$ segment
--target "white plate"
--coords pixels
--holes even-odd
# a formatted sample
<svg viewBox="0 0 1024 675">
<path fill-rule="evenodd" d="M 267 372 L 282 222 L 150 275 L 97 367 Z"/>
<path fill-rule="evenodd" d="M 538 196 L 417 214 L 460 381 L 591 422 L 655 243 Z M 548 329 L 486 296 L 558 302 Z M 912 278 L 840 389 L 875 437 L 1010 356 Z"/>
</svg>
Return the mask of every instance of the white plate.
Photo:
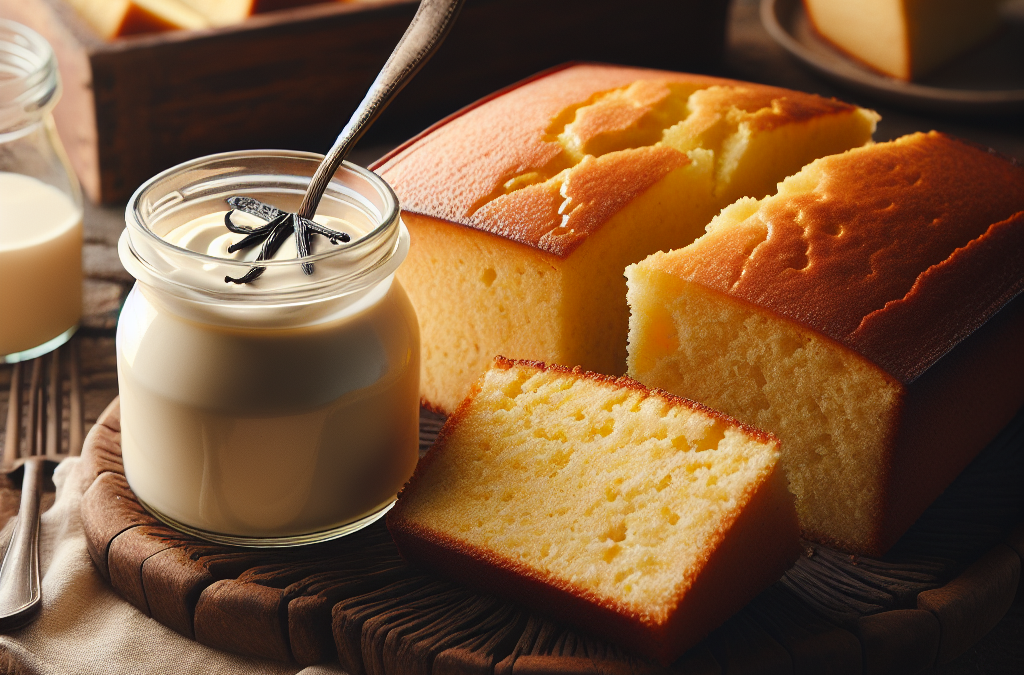
<svg viewBox="0 0 1024 675">
<path fill-rule="evenodd" d="M 1007 17 L 994 40 L 943 68 L 920 83 L 908 83 L 882 75 L 851 59 L 833 47 L 813 29 L 800 0 L 760 0 L 761 20 L 773 39 L 795 57 L 822 75 L 850 88 L 900 106 L 928 113 L 939 112 L 961 114 L 1012 114 L 1024 111 L 1024 18 L 1015 12 Z"/>
</svg>

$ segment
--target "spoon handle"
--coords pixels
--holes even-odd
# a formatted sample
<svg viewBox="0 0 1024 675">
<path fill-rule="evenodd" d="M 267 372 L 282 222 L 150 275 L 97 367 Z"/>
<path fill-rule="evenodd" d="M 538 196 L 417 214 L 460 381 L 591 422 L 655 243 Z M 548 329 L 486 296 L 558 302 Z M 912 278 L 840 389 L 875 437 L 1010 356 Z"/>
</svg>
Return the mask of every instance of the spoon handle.
<svg viewBox="0 0 1024 675">
<path fill-rule="evenodd" d="M 40 502 L 43 478 L 43 457 L 35 456 L 25 461 L 20 509 L 16 526 L 0 569 L 0 632 L 7 632 L 20 627 L 31 621 L 41 605 L 39 550 Z"/>
<path fill-rule="evenodd" d="M 394 97 L 419 70 L 434 53 L 446 36 L 465 0 L 422 0 L 411 23 L 360 104 L 317 169 L 308 188 L 298 211 L 298 216 L 311 219 L 329 182 L 351 148 L 373 123 Z"/>
</svg>

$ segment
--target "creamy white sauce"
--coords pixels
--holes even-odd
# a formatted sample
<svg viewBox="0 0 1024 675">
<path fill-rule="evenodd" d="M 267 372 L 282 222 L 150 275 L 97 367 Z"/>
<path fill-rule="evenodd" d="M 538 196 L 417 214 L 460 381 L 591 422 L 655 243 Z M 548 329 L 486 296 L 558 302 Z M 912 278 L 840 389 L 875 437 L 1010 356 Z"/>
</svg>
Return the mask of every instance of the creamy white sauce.
<svg viewBox="0 0 1024 675">
<path fill-rule="evenodd" d="M 183 317 L 161 292 L 138 283 L 127 300 L 118 325 L 118 363 L 122 413 L 122 444 L 126 476 L 135 493 L 152 508 L 191 527 L 233 536 L 276 537 L 323 531 L 358 520 L 388 505 L 412 472 L 418 458 L 419 348 L 417 319 L 401 285 L 390 277 L 355 297 L 338 302 L 317 321 L 297 326 L 275 323 L 273 328 L 232 327 Z M 205 215 L 170 231 L 165 238 L 179 247 L 220 257 L 250 260 L 256 251 L 228 254 L 226 248 L 243 236 L 226 231 L 222 212 Z M 210 264 L 210 283 L 223 283 L 223 265 Z M 352 233 L 352 226 L 327 218 L 323 224 Z M 277 258 L 295 257 L 294 243 L 286 243 Z M 235 223 L 257 225 L 263 222 L 242 214 Z M 332 244 L 315 236 L 314 252 Z M 284 276 L 301 270 L 272 270 Z"/>
<path fill-rule="evenodd" d="M 247 235 L 230 232 L 226 227 L 224 219 L 227 211 L 220 211 L 201 216 L 177 227 L 162 236 L 165 241 L 186 250 L 230 261 L 254 263 L 263 246 L 263 242 L 234 252 L 228 252 L 229 247 L 243 239 Z M 310 281 L 298 265 L 272 266 L 253 283 L 233 286 L 232 290 L 243 292 L 301 285 Z M 225 288 L 224 276 L 238 278 L 247 271 L 247 266 L 206 264 L 197 275 L 194 270 L 179 270 L 174 279 L 192 285 L 214 289 Z M 312 220 L 333 230 L 350 234 L 350 244 L 365 236 L 370 225 L 317 214 Z M 291 260 L 297 258 L 294 234 L 290 235 L 270 259 L 276 261 Z M 231 214 L 232 223 L 254 228 L 267 224 L 264 220 L 243 212 L 236 211 Z M 338 245 L 332 243 L 325 237 L 315 234 L 310 239 L 310 254 L 314 255 L 335 249 Z M 322 266 L 321 274 L 330 274 L 346 261 L 340 259 L 320 261 L 313 266 Z"/>
<path fill-rule="evenodd" d="M 185 249 L 224 259 L 244 261 L 253 261 L 260 251 L 262 243 L 233 253 L 228 251 L 229 247 L 243 239 L 246 235 L 230 232 L 225 225 L 225 211 L 208 214 L 176 227 L 162 237 L 165 241 Z M 335 231 L 349 233 L 353 242 L 365 234 L 362 227 L 351 222 L 327 216 L 317 215 L 312 220 Z M 241 211 L 233 211 L 230 216 L 232 223 L 239 226 L 255 228 L 266 225 L 266 221 Z M 275 260 L 295 259 L 297 255 L 294 236 L 289 236 L 271 258 Z M 335 246 L 322 236 L 314 234 L 311 238 L 311 255 L 330 250 Z"/>
<path fill-rule="evenodd" d="M 32 177 L 0 171 L 0 355 L 12 354 L 38 346 L 58 336 L 77 324 L 81 316 L 82 282 L 82 211 L 69 196 L 52 186 Z"/>
</svg>

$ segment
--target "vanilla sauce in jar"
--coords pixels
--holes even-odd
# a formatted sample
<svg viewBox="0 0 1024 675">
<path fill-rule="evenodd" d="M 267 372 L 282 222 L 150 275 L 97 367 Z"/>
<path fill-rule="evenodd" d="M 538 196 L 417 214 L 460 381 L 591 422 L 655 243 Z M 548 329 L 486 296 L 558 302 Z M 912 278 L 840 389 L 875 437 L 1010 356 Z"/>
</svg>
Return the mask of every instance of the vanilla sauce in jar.
<svg viewBox="0 0 1024 675">
<path fill-rule="evenodd" d="M 228 247 L 244 237 L 225 228 L 226 197 L 250 196 L 285 211 L 295 211 L 320 157 L 303 153 L 265 151 L 229 153 L 200 159 L 173 168 L 144 184 L 129 203 L 119 252 L 124 265 L 137 278 L 118 323 L 117 348 L 122 417 L 122 447 L 126 476 L 137 497 L 154 515 L 176 528 L 221 543 L 258 546 L 298 545 L 334 538 L 362 528 L 385 514 L 418 459 L 419 341 L 416 315 L 394 273 L 408 251 L 408 239 L 393 192 L 376 175 L 347 163 L 336 174 L 313 220 L 350 236 L 350 242 L 335 244 L 316 234 L 311 241 L 312 274 L 305 275 L 290 236 L 251 284 L 227 283 L 225 277 L 240 278 L 253 267 L 259 247 L 228 253 Z M 230 216 L 236 226 L 258 227 L 266 221 L 237 211 Z"/>
</svg>

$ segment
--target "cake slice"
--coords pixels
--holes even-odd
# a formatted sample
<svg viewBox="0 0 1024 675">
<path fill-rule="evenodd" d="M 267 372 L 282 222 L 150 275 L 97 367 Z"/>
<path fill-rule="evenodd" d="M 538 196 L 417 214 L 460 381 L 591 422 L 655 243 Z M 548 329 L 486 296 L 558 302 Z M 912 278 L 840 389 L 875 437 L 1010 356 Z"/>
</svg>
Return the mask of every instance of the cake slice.
<svg viewBox="0 0 1024 675">
<path fill-rule="evenodd" d="M 624 373 L 628 323 L 623 268 L 654 252 L 687 245 L 700 235 L 713 216 L 740 196 L 763 196 L 774 191 L 777 182 L 815 158 L 869 142 L 878 115 L 841 102 L 777 88 L 682 73 L 586 64 L 556 69 L 508 89 L 440 123 L 390 156 L 377 169 L 398 194 L 412 239 L 410 255 L 397 274 L 418 312 L 423 347 L 421 393 L 426 405 L 451 413 L 496 354 L 574 365 L 605 374 Z"/>
<path fill-rule="evenodd" d="M 921 2 L 917 0 L 862 0 L 856 3 L 845 0 L 803 0 L 811 24 L 821 35 L 840 49 L 865 64 L 883 73 L 904 81 L 919 78 L 971 48 L 992 34 L 999 24 L 999 6 L 1004 0 L 949 0 Z"/>
<path fill-rule="evenodd" d="M 404 558 L 572 623 L 667 665 L 774 581 L 788 568 L 800 551 L 795 513 L 778 461 L 778 440 L 693 402 L 643 387 L 634 381 L 499 357 L 447 423 L 389 514 L 387 524 Z"/>
<path fill-rule="evenodd" d="M 805 536 L 858 553 L 883 554 L 1024 403 L 1024 166 L 933 131 L 817 160 L 781 184 L 777 195 L 760 200 L 744 199 L 725 209 L 700 240 L 682 249 L 654 255 L 627 269 L 631 310 L 629 375 L 643 382 L 704 403 L 780 437 L 784 464 Z"/>
</svg>

